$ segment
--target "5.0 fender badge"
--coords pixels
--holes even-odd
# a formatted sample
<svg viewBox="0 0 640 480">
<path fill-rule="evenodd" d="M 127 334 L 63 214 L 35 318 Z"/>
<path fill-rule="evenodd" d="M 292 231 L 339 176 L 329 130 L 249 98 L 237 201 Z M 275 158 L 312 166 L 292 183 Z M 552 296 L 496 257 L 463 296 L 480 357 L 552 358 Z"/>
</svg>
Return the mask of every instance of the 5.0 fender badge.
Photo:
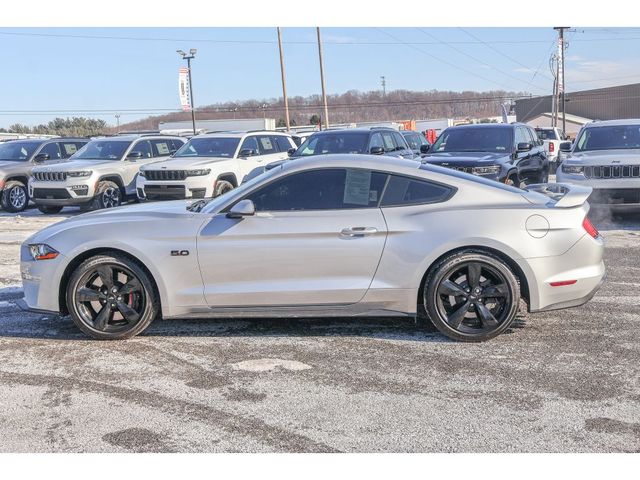
<svg viewBox="0 0 640 480">
<path fill-rule="evenodd" d="M 171 252 L 171 256 L 187 256 L 189 255 L 189 251 L 187 250 L 172 250 Z"/>
</svg>

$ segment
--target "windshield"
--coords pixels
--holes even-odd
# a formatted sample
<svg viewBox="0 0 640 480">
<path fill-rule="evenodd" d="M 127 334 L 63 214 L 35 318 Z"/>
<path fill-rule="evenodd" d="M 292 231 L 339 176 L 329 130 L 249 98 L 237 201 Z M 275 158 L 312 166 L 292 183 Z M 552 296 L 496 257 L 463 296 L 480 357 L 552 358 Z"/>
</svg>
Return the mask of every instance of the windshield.
<svg viewBox="0 0 640 480">
<path fill-rule="evenodd" d="M 131 141 L 115 140 L 101 140 L 94 140 L 88 143 L 69 158 L 75 160 L 121 160 L 125 152 L 131 143 Z"/>
<path fill-rule="evenodd" d="M 306 156 L 326 154 L 347 153 L 359 153 L 357 154 L 367 153 L 368 133 L 338 132 L 334 132 L 326 134 L 312 135 L 297 149 L 293 156 Z"/>
<path fill-rule="evenodd" d="M 434 145 L 432 151 L 436 153 L 443 152 L 487 152 L 502 153 L 511 151 L 512 139 L 512 129 L 501 127 L 459 128 L 454 127 L 447 129 L 439 136 Z"/>
<path fill-rule="evenodd" d="M 554 129 L 536 129 L 536 131 L 537 135 L 540 140 L 558 140 L 557 136 Z"/>
<path fill-rule="evenodd" d="M 29 160 L 35 151 L 43 142 L 20 142 L 10 141 L 5 143 L 0 143 L 0 160 L 19 161 L 24 161 Z"/>
<path fill-rule="evenodd" d="M 584 128 L 576 144 L 575 151 L 607 150 L 612 149 L 640 149 L 640 125 L 625 125 L 623 126 L 609 126 Z"/>
<path fill-rule="evenodd" d="M 233 157 L 239 144 L 240 138 L 228 137 L 210 137 L 206 138 L 192 138 L 175 153 L 173 157 Z"/>
</svg>

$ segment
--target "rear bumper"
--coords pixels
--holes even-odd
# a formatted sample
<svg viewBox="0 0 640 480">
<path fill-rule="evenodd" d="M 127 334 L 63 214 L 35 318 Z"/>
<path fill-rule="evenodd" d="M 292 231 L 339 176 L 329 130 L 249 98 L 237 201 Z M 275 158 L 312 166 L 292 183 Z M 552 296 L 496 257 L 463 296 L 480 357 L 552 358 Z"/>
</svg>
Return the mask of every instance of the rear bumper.
<svg viewBox="0 0 640 480">
<path fill-rule="evenodd" d="M 549 305 L 541 309 L 534 311 L 532 309 L 532 313 L 540 312 L 563 309 L 577 307 L 583 305 L 592 299 L 599 290 L 604 283 L 606 279 L 606 272 L 600 280 L 596 286 L 588 293 L 583 297 L 575 299 L 565 301 L 554 304 Z"/>
</svg>

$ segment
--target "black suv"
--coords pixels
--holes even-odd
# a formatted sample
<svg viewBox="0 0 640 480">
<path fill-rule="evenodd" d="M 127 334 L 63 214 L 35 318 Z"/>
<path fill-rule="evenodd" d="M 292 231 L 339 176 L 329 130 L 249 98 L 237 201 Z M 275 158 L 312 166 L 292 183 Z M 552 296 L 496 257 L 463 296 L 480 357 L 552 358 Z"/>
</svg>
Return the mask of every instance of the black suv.
<svg viewBox="0 0 640 480">
<path fill-rule="evenodd" d="M 423 160 L 427 163 L 455 169 L 512 185 L 519 186 L 530 183 L 548 183 L 549 163 L 543 144 L 532 127 L 519 123 L 511 124 L 478 124 L 449 127 L 443 131 L 431 148 L 429 153 Z"/>
<path fill-rule="evenodd" d="M 414 154 L 414 155 L 424 157 L 428 152 L 431 146 L 423 134 L 413 130 L 405 130 L 401 132 Z"/>
</svg>

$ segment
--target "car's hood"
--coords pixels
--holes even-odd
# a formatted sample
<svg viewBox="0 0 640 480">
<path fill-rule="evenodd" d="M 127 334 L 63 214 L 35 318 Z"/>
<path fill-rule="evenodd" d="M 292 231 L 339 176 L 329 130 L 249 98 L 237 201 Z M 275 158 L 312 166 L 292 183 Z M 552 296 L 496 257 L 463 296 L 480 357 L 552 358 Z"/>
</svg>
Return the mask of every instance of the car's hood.
<svg viewBox="0 0 640 480">
<path fill-rule="evenodd" d="M 46 243 L 48 239 L 63 231 L 73 228 L 81 228 L 94 225 L 109 225 L 105 232 L 112 232 L 117 236 L 120 229 L 127 228 L 127 224 L 139 224 L 145 222 L 150 222 L 156 225 L 160 222 L 170 222 L 172 219 L 189 215 L 198 215 L 185 209 L 193 200 L 179 200 L 173 201 L 158 202 L 130 205 L 110 209 L 106 209 L 79 215 L 62 221 L 45 228 L 28 239 L 24 243 Z"/>
<path fill-rule="evenodd" d="M 640 149 L 632 149 L 630 150 L 603 150 L 597 151 L 575 152 L 565 158 L 565 161 L 573 163 L 578 163 L 584 165 L 605 165 L 609 164 L 616 165 L 636 165 L 640 164 Z"/>
<path fill-rule="evenodd" d="M 38 166 L 33 169 L 34 172 L 48 172 L 52 171 L 59 172 L 64 172 L 82 170 L 92 170 L 104 168 L 112 168 L 114 164 L 118 162 L 118 160 L 67 160 L 55 164 Z"/>
<path fill-rule="evenodd" d="M 438 165 L 464 165 L 472 163 L 477 164 L 492 164 L 501 161 L 507 160 L 510 156 L 506 153 L 478 152 L 444 152 L 440 153 L 431 153 L 423 157 L 423 161 Z"/>
<path fill-rule="evenodd" d="M 204 167 L 214 163 L 232 160 L 232 157 L 183 157 L 179 158 L 173 158 L 142 167 L 142 170 L 166 170 L 189 169 Z"/>
</svg>

